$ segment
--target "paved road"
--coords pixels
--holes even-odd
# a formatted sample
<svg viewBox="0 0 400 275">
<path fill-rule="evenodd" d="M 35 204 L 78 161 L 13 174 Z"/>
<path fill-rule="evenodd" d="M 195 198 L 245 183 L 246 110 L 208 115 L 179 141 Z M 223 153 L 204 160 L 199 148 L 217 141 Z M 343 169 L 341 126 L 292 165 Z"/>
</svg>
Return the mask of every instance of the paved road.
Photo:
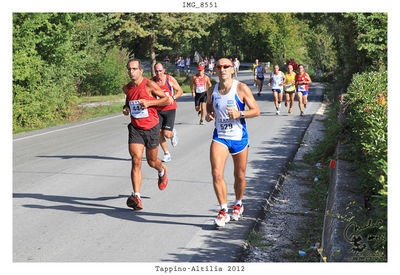
<svg viewBox="0 0 400 275">
<path fill-rule="evenodd" d="M 210 172 L 209 149 L 213 128 L 212 122 L 200 127 L 192 98 L 187 95 L 179 99 L 176 126 L 180 140 L 179 145 L 171 150 L 173 160 L 168 163 L 169 184 L 166 190 L 160 192 L 157 187 L 157 173 L 144 162 L 142 191 L 144 210 L 135 212 L 125 206 L 125 202 L 132 189 L 130 181 L 130 161 L 127 149 L 127 125 L 130 119 L 120 114 L 14 136 L 13 146 L 13 260 L 17 262 L 38 261 L 55 262 L 117 261 L 144 262 L 183 261 L 200 262 L 229 262 L 237 260 L 243 245 L 246 231 L 253 225 L 284 166 L 297 149 L 297 145 L 312 117 L 321 104 L 322 85 L 313 83 L 307 115 L 300 118 L 297 106 L 292 115 L 288 115 L 284 106 L 281 117 L 275 115 L 271 91 L 265 87 L 261 97 L 256 97 L 261 110 L 260 117 L 247 120 L 251 145 L 246 177 L 248 182 L 245 199 L 245 219 L 237 223 L 231 223 L 223 230 L 215 230 L 211 220 L 217 215 L 218 204 L 213 190 Z M 228 198 L 231 204 L 234 199 L 232 161 L 229 157 L 224 175 L 228 185 Z M 249 72 L 241 72 L 238 79 L 245 82 L 254 90 Z"/>
</svg>

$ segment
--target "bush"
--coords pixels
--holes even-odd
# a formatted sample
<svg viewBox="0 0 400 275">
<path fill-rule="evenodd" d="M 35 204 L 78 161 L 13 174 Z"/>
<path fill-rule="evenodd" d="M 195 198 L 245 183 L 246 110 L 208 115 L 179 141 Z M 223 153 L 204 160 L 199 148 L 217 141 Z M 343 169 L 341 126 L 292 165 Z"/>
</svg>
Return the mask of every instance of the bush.
<svg viewBox="0 0 400 275">
<path fill-rule="evenodd" d="M 121 93 L 122 86 L 130 81 L 126 72 L 126 65 L 127 55 L 125 52 L 121 51 L 116 48 L 112 48 L 114 49 L 109 50 L 102 59 L 97 59 L 88 66 L 87 76 L 83 81 L 78 92 L 82 95 L 108 95 Z"/>
<path fill-rule="evenodd" d="M 351 144 L 355 151 L 354 158 L 357 165 L 357 170 L 362 179 L 362 186 L 370 207 L 375 215 L 384 222 L 385 226 L 382 228 L 386 233 L 387 211 L 387 142 L 388 137 L 387 132 L 387 72 L 371 72 L 369 73 L 355 74 L 348 89 L 345 99 L 344 97 L 346 117 L 344 121 L 347 137 L 347 141 Z"/>
</svg>

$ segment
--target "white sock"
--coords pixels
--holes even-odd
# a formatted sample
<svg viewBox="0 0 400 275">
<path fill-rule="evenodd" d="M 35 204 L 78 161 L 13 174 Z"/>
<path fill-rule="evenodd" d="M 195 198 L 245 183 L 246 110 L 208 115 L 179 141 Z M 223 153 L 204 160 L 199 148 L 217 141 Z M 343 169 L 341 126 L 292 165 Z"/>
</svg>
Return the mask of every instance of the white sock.
<svg viewBox="0 0 400 275">
<path fill-rule="evenodd" d="M 158 173 L 159 177 L 163 177 L 165 172 L 164 167 L 161 173 L 160 172 Z"/>
<path fill-rule="evenodd" d="M 167 151 L 163 153 L 165 154 L 163 155 L 169 155 L 169 151 Z"/>
<path fill-rule="evenodd" d="M 226 213 L 228 208 L 227 205 L 227 204 L 221 204 L 220 207 L 222 211 L 223 209 Z"/>
<path fill-rule="evenodd" d="M 235 203 L 235 205 L 238 205 L 242 206 L 242 200 L 236 200 Z"/>
<path fill-rule="evenodd" d="M 138 192 L 134 192 L 134 195 L 140 198 L 141 198 L 140 195 L 140 193 Z"/>
</svg>

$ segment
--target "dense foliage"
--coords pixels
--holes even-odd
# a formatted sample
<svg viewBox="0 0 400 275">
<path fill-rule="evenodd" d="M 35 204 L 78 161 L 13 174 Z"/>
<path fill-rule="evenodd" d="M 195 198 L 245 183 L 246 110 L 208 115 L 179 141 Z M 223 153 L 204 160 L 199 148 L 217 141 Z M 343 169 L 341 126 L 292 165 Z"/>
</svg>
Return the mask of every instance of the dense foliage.
<svg viewBox="0 0 400 275">
<path fill-rule="evenodd" d="M 388 151 L 387 114 L 387 72 L 370 72 L 368 73 L 356 74 L 348 88 L 348 91 L 345 97 L 345 109 L 346 117 L 344 122 L 346 141 L 351 144 L 354 149 L 353 158 L 356 164 L 357 170 L 361 177 L 363 190 L 367 200 L 378 218 L 382 220 L 384 225 L 381 229 L 386 237 L 387 209 L 387 155 Z"/>
</svg>

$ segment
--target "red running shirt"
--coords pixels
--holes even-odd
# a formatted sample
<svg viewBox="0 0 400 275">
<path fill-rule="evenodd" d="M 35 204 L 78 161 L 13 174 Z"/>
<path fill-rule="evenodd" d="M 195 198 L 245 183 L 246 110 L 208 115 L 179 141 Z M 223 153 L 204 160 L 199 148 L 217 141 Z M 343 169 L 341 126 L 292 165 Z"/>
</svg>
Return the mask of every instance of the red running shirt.
<svg viewBox="0 0 400 275">
<path fill-rule="evenodd" d="M 140 105 L 137 101 L 141 99 L 151 100 L 155 100 L 155 98 L 149 95 L 145 88 L 148 80 L 147 78 L 143 78 L 142 82 L 136 87 L 132 86 L 132 82 L 128 83 L 127 88 L 126 96 L 129 103 L 130 111 L 131 123 L 134 127 L 139 129 L 148 130 L 152 128 L 159 123 L 158 114 L 156 108 L 152 107 L 147 108 L 143 110 Z"/>
<path fill-rule="evenodd" d="M 164 85 L 160 87 L 164 93 L 168 96 L 174 96 L 175 94 L 175 92 L 171 85 L 169 83 L 169 76 L 170 75 L 166 74 L 166 80 Z M 175 100 L 174 102 L 168 105 L 162 106 L 157 106 L 156 109 L 162 111 L 172 110 L 177 108 L 177 104 Z M 153 77 L 153 81 L 156 81 L 156 77 Z"/>
<path fill-rule="evenodd" d="M 298 74 L 296 74 L 296 83 L 298 91 L 308 91 L 309 89 L 309 85 L 307 84 L 303 84 L 303 82 L 307 81 L 306 77 L 306 74 L 305 71 L 302 75 Z"/>
</svg>

